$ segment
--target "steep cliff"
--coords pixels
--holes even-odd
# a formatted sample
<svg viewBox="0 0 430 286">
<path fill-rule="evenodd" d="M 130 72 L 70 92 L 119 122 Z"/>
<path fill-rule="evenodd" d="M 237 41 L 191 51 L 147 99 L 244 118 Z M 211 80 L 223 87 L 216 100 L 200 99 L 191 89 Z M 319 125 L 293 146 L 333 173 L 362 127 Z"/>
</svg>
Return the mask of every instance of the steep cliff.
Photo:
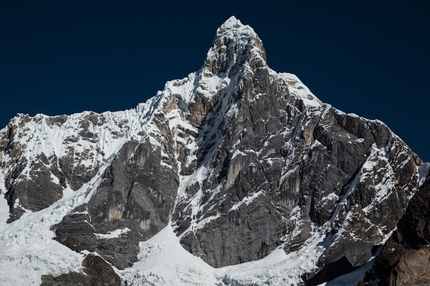
<svg viewBox="0 0 430 286">
<path fill-rule="evenodd" d="M 430 265 L 430 213 L 429 209 L 430 197 L 430 177 L 428 177 L 423 185 L 410 201 L 405 213 L 398 223 L 397 228 L 383 246 L 380 254 L 377 258 L 373 267 L 366 274 L 363 285 L 428 285 L 430 282 L 430 276 L 428 272 Z"/>
</svg>

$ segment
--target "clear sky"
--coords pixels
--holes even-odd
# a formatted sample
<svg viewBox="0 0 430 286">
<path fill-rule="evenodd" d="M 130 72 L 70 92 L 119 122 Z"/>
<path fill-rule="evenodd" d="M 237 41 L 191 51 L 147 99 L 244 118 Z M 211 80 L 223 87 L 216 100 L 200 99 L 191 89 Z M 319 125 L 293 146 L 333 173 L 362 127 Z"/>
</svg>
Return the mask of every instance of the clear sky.
<svg viewBox="0 0 430 286">
<path fill-rule="evenodd" d="M 253 27 L 263 41 L 266 51 L 269 66 L 276 71 L 294 73 L 323 101 L 346 112 L 352 112 L 364 117 L 382 120 L 397 134 L 425 161 L 430 161 L 430 153 L 428 137 L 430 124 L 430 0 L 398 1 L 375 0 L 231 1 L 94 1 L 90 0 L 38 1 L 5 0 L 0 2 L 0 127 L 4 127 L 16 113 L 58 115 L 90 110 L 98 112 L 129 109 L 144 101 L 163 88 L 166 81 L 184 77 L 201 67 L 217 28 L 229 17 L 233 15 Z"/>
</svg>

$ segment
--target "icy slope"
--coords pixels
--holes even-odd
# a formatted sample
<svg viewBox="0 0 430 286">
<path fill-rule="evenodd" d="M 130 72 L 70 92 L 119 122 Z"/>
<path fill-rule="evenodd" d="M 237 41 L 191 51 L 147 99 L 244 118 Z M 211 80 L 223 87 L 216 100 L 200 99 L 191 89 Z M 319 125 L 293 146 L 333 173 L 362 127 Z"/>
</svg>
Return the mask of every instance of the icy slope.
<svg viewBox="0 0 430 286">
<path fill-rule="evenodd" d="M 182 248 L 177 237 L 174 233 L 172 227 L 168 225 L 156 235 L 147 241 L 140 243 L 140 252 L 138 256 L 138 261 L 132 267 L 120 272 L 122 277 L 127 285 L 216 285 L 216 281 L 214 273 L 215 269 L 207 264 L 199 258 L 194 256 Z"/>
<path fill-rule="evenodd" d="M 98 176 L 73 193 L 65 189 L 67 195 L 49 207 L 38 212 L 26 213 L 18 220 L 6 225 L 4 216 L 0 228 L 0 285 L 40 285 L 41 281 L 41 276 L 45 274 L 52 274 L 57 275 L 72 271 L 81 271 L 81 264 L 85 254 L 75 252 L 63 245 L 53 240 L 54 233 L 50 230 L 51 226 L 61 221 L 64 215 L 68 213 L 76 207 L 88 201 L 92 194 L 95 188 L 100 182 L 99 176 Z M 2 208 L 6 206 L 3 202 Z"/>
</svg>

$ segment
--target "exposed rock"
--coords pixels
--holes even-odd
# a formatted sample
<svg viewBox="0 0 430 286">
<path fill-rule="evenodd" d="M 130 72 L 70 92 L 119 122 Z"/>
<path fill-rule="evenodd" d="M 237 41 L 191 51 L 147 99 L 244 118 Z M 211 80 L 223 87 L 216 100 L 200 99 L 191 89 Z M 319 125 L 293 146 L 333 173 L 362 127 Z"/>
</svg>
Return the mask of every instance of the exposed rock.
<svg viewBox="0 0 430 286">
<path fill-rule="evenodd" d="M 148 141 L 141 143 L 134 141 L 129 141 L 121 149 L 104 175 L 102 182 L 95 192 L 88 204 L 81 206 L 65 217 L 61 223 L 55 226 L 56 240 L 77 251 L 87 250 L 97 252 L 105 259 L 120 269 L 131 266 L 136 261 L 139 248 L 138 243 L 151 237 L 167 225 L 175 201 L 178 184 L 177 174 L 170 168 L 161 166 L 161 156 L 160 149 L 153 148 Z M 99 234 L 106 234 L 118 229 L 127 229 L 131 230 L 118 237 L 100 238 Z"/>
<path fill-rule="evenodd" d="M 343 113 L 316 100 L 309 105 L 306 100 L 314 97 L 294 76 L 274 74 L 265 63 L 264 51 L 251 30 L 241 29 L 237 32 L 241 41 L 237 43 L 220 28 L 202 72 L 206 76 L 214 78 L 222 72 L 238 78 L 238 83 L 221 93 L 202 122 L 199 133 L 195 140 L 200 143 L 197 153 L 197 169 L 206 167 L 210 170 L 202 182 L 190 181 L 173 214 L 173 220 L 185 248 L 215 267 L 236 264 L 264 257 L 281 243 L 287 251 L 296 249 L 309 238 L 315 230 L 327 224 L 334 236 L 325 254 L 320 260 L 320 268 L 330 269 L 330 265 L 346 259 L 351 265 L 351 269 L 363 265 L 372 255 L 372 247 L 381 242 L 385 234 L 394 228 L 415 188 L 418 178 L 416 166 L 421 164 L 411 150 L 382 123 Z M 244 50 L 234 63 L 223 63 L 232 57 L 228 54 L 240 49 Z M 232 68 L 240 61 L 248 62 L 240 68 Z M 199 207 L 197 212 L 192 210 L 197 196 Z M 402 161 L 404 168 L 398 168 Z"/>
<path fill-rule="evenodd" d="M 430 275 L 428 271 L 430 267 L 430 213 L 429 209 L 430 197 L 430 175 L 423 186 L 414 196 L 409 203 L 405 213 L 397 225 L 397 229 L 386 242 L 382 248 L 381 254 L 377 257 L 376 261 L 372 269 L 366 273 L 363 285 L 430 285 Z"/>
<path fill-rule="evenodd" d="M 82 269 L 84 273 L 72 272 L 55 277 L 51 275 L 46 275 L 42 276 L 42 286 L 55 286 L 78 285 L 87 286 L 85 285 L 102 286 L 108 285 L 113 286 L 121 286 L 122 284 L 120 277 L 118 276 L 109 264 L 100 257 L 89 254 L 82 263 L 83 268 Z"/>
</svg>

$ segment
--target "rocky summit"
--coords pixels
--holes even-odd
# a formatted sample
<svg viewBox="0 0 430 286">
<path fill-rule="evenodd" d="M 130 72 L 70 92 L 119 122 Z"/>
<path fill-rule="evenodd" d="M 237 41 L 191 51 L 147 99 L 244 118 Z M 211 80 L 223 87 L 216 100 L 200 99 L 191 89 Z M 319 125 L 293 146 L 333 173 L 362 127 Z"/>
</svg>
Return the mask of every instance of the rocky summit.
<svg viewBox="0 0 430 286">
<path fill-rule="evenodd" d="M 231 17 L 218 30 L 201 68 L 182 79 L 167 82 L 163 90 L 131 110 L 98 114 L 93 112 L 56 116 L 18 114 L 0 133 L 0 285 L 316 285 L 331 281 L 328 285 L 405 285 L 430 282 L 429 268 L 429 164 L 425 163 L 382 122 L 345 113 L 321 101 L 293 74 L 274 72 L 267 64 L 263 43 L 252 28 Z"/>
</svg>

